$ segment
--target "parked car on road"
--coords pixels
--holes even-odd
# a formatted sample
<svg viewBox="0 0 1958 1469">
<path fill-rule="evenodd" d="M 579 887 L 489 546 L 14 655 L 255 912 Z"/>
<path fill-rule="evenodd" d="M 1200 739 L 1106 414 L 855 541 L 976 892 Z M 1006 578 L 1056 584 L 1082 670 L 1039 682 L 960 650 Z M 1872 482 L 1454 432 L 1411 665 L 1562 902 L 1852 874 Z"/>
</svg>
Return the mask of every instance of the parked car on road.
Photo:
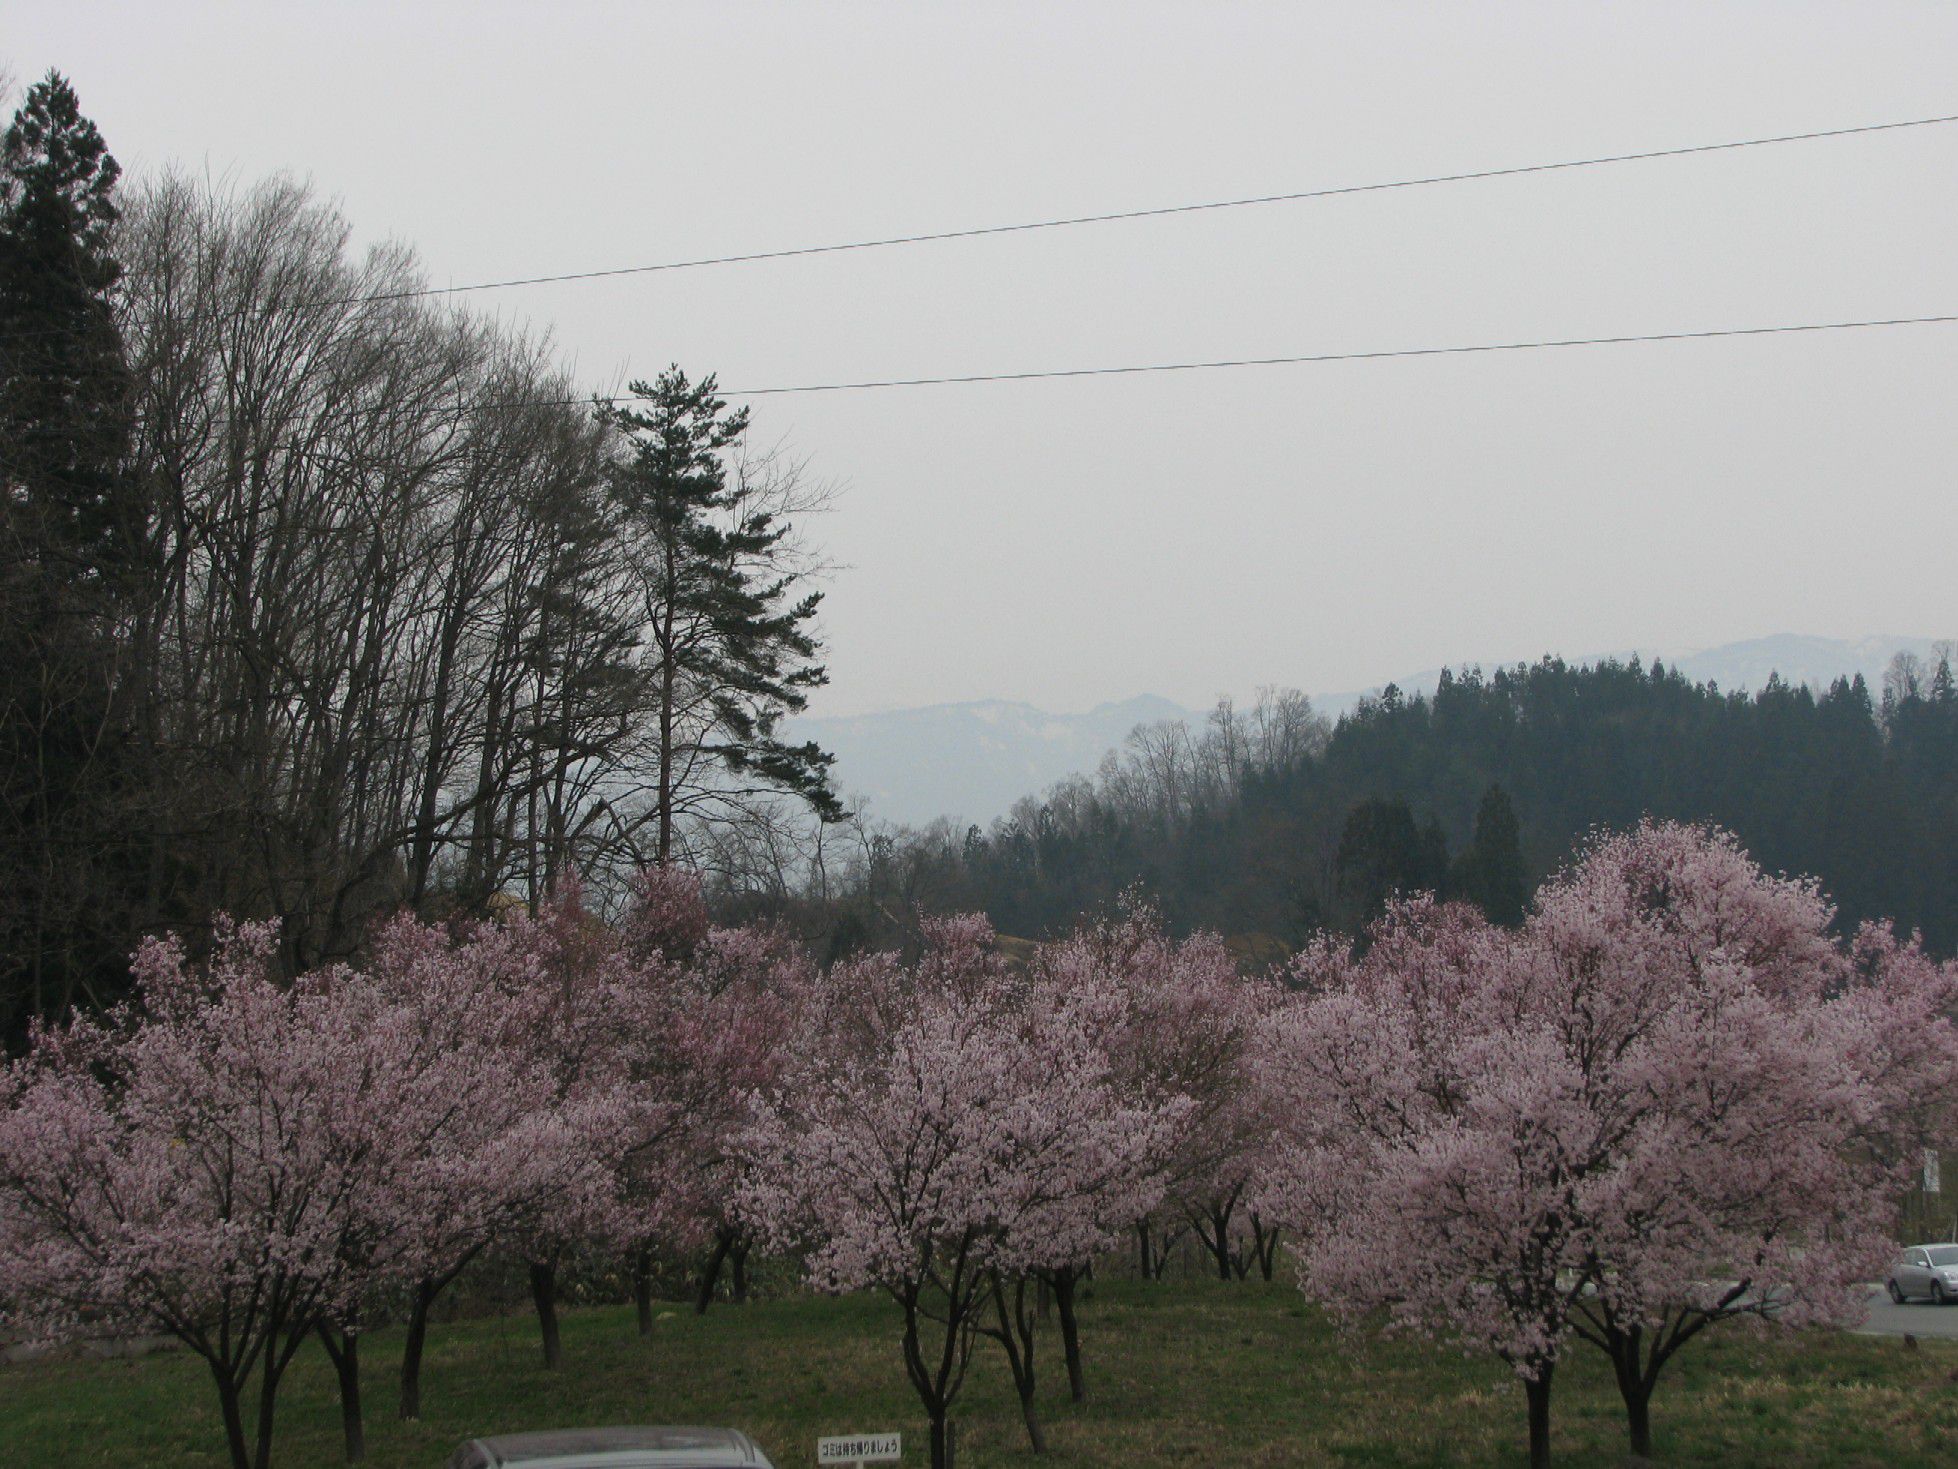
<svg viewBox="0 0 1958 1469">
<path fill-rule="evenodd" d="M 556 1430 L 502 1435 L 473 1439 L 456 1448 L 446 1469 L 773 1469 L 772 1463 L 755 1442 L 739 1430 L 713 1427 L 644 1426 Z"/>
<path fill-rule="evenodd" d="M 1892 1300 L 1900 1305 L 1913 1296 L 1923 1296 L 1940 1305 L 1958 1300 L 1958 1244 L 1930 1244 L 1907 1247 L 1893 1264 L 1887 1284 L 1887 1290 Z"/>
</svg>

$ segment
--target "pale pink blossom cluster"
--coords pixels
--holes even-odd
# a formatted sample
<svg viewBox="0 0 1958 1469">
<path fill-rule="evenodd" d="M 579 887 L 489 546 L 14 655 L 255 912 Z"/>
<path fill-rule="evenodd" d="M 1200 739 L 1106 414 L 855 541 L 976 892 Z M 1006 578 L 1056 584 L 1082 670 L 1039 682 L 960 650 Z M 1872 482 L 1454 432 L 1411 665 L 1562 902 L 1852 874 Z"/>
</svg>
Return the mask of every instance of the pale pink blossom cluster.
<svg viewBox="0 0 1958 1469">
<path fill-rule="evenodd" d="M 1876 929 L 1843 944 L 1828 932 L 1833 913 L 1812 884 L 1764 875 L 1724 832 L 1650 821 L 1630 833 L 1597 836 L 1567 871 L 1545 884 L 1520 932 L 1495 929 L 1469 908 L 1413 898 L 1390 910 L 1359 957 L 1328 941 L 1312 947 L 1292 967 L 1300 997 L 1276 1014 L 1264 1061 L 1288 1136 L 1260 1203 L 1294 1229 L 1305 1289 L 1349 1319 L 1380 1311 L 1401 1326 L 1441 1333 L 1512 1363 L 1527 1388 L 1533 1462 L 1547 1462 L 1549 1391 L 1555 1364 L 1574 1342 L 1607 1352 L 1625 1397 L 1634 1451 L 1649 1453 L 1648 1402 L 1662 1366 L 1706 1325 L 1734 1315 L 1789 1324 L 1856 1319 L 1890 1249 L 1893 1207 L 1929 1130 L 1949 1120 L 1958 1091 L 1957 970 Z"/>
<path fill-rule="evenodd" d="M 422 1347 L 433 1301 L 473 1260 L 494 1251 L 528 1264 L 550 1360 L 556 1361 L 555 1272 L 571 1253 L 689 1246 L 729 1217 L 735 1138 L 747 1128 L 746 1097 L 773 1078 L 784 1032 L 810 976 L 780 936 L 708 927 L 697 886 L 667 874 L 644 884 L 649 906 L 613 931 L 589 917 L 572 887 L 537 914 L 446 929 L 401 916 L 376 931 L 365 962 L 284 978 L 275 972 L 276 935 L 268 926 L 220 924 L 207 962 L 194 964 L 176 939 L 149 940 L 135 958 L 136 999 L 110 1016 L 37 1031 L 27 1056 L 0 1071 L 0 1301 L 11 1329 L 44 1335 L 144 1331 L 174 1334 L 207 1360 L 218 1388 L 233 1469 L 268 1465 L 278 1382 L 301 1343 L 318 1334 L 340 1370 L 350 1455 L 360 1451 L 357 1344 L 362 1328 L 389 1314 L 406 1314 L 402 1413 L 418 1414 Z"/>
<path fill-rule="evenodd" d="M 1210 941 L 1181 956 L 1150 917 L 1134 917 L 1048 949 L 1025 971 L 1004 963 L 982 918 L 926 920 L 916 961 L 880 954 L 838 966 L 811 996 L 784 1075 L 756 1101 L 741 1206 L 775 1247 L 803 1249 L 810 1279 L 824 1290 L 883 1289 L 903 1309 L 905 1369 L 930 1419 L 933 1464 L 944 1464 L 946 1421 L 979 1332 L 1005 1346 L 1031 1438 L 1038 1449 L 1030 1284 L 1044 1281 L 1060 1299 L 1073 1388 L 1082 1390 L 1071 1291 L 1091 1263 L 1157 1209 L 1212 1123 L 1211 1073 L 1172 1076 L 1160 1027 L 1187 1020 L 1189 1042 L 1214 1047 L 1201 1006 L 1178 1013 L 1164 989 L 1203 968 Z"/>
<path fill-rule="evenodd" d="M 644 1331 L 653 1257 L 706 1251 L 701 1309 L 728 1263 L 738 1298 L 750 1244 L 796 1254 L 818 1288 L 885 1291 L 903 1310 L 903 1364 L 929 1418 L 935 1467 L 977 1336 L 1000 1341 L 1035 1448 L 1035 1295 L 1054 1296 L 1072 1394 L 1085 1393 L 1074 1293 L 1098 1260 L 1133 1239 L 1145 1276 L 1193 1229 L 1223 1277 L 1272 1270 L 1282 1228 L 1308 1291 L 1352 1322 L 1374 1316 L 1505 1359 L 1525 1382 L 1533 1461 L 1547 1460 L 1553 1370 L 1573 1344 L 1610 1356 L 1637 1452 L 1650 1449 L 1649 1401 L 1662 1367 L 1697 1332 L 1732 1316 L 1785 1324 L 1852 1320 L 1885 1253 L 1896 1193 L 1958 1107 L 1958 970 L 1880 927 L 1841 940 L 1815 884 L 1765 875 L 1725 833 L 1649 823 L 1590 841 L 1513 932 L 1423 896 L 1396 901 L 1359 949 L 1322 935 L 1275 976 L 1248 979 L 1216 936 L 1175 937 L 1138 901 L 1010 965 L 983 917 L 923 918 L 915 952 L 854 957 L 819 974 L 784 932 L 712 926 L 696 880 L 668 870 L 645 873 L 622 923 L 600 924 L 570 884 L 535 915 L 443 928 L 403 916 L 377 930 L 362 964 L 281 979 L 270 929 L 222 924 L 203 964 L 172 939 L 144 944 L 131 1006 L 35 1033 L 29 1055 L 0 1071 L 0 1303 L 16 1330 L 171 1332 L 205 1357 L 217 1382 L 234 1469 L 267 1469 L 277 1383 L 302 1341 L 318 1334 L 339 1371 L 350 1455 L 359 1451 L 359 1335 L 382 1316 L 406 1317 L 401 1410 L 415 1416 L 431 1305 L 472 1262 L 492 1252 L 525 1265 L 553 1366 L 559 1271 L 595 1251 L 631 1259 Z"/>
<path fill-rule="evenodd" d="M 1264 1089 L 1268 1071 L 1257 1062 L 1270 1018 L 1284 992 L 1267 978 L 1243 976 L 1235 958 L 1217 935 L 1200 932 L 1180 940 L 1170 937 L 1158 915 L 1144 903 L 1131 899 L 1108 921 L 1083 924 L 1072 936 L 1042 949 L 1033 961 L 1037 976 L 1089 1003 L 1118 1078 L 1138 1094 L 1189 1099 L 1166 1169 L 1163 1199 L 1148 1214 L 1133 1218 L 1141 1274 L 1159 1275 L 1178 1236 L 1193 1229 L 1211 1256 L 1220 1278 L 1244 1277 L 1255 1265 L 1270 1279 L 1277 1242 L 1277 1227 L 1255 1205 L 1270 1157 L 1272 1097 Z"/>
</svg>

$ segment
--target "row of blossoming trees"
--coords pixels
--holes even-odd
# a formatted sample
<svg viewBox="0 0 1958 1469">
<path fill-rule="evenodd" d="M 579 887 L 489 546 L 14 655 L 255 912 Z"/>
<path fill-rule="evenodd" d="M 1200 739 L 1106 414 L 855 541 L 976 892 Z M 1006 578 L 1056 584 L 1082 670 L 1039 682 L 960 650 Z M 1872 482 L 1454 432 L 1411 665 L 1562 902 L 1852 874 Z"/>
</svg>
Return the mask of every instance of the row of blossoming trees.
<svg viewBox="0 0 1958 1469">
<path fill-rule="evenodd" d="M 902 1364 L 927 1414 L 935 1469 L 950 1462 L 949 1416 L 979 1340 L 1003 1347 L 1036 1450 L 1036 1298 L 1052 1294 L 1070 1393 L 1086 1394 L 1076 1287 L 1118 1248 L 1156 1274 L 1169 1239 L 1194 1231 L 1222 1274 L 1271 1273 L 1282 1231 L 1307 1291 L 1345 1316 L 1433 1332 L 1508 1362 L 1525 1385 L 1533 1463 L 1548 1461 L 1550 1384 L 1565 1353 L 1589 1344 L 1611 1359 L 1635 1451 L 1649 1450 L 1648 1405 L 1663 1366 L 1693 1335 L 1732 1316 L 1794 1324 L 1850 1318 L 1888 1250 L 1894 1195 L 1958 1097 L 1957 972 L 1880 929 L 1838 940 L 1814 885 L 1765 876 L 1721 833 L 1653 824 L 1592 842 L 1514 932 L 1418 897 L 1396 905 L 1359 948 L 1325 939 L 1277 973 L 1245 979 L 1215 938 L 1170 939 L 1145 909 L 1088 924 L 1018 967 L 1003 962 L 982 919 L 928 920 L 917 955 L 854 958 L 818 975 L 779 933 L 711 928 L 690 883 L 654 872 L 617 929 L 595 924 L 569 893 L 540 915 L 448 931 L 400 918 L 376 934 L 367 963 L 278 980 L 266 929 L 228 928 L 202 966 L 167 939 L 144 946 L 130 1007 L 41 1032 L 0 1084 L 0 1296 L 18 1323 L 50 1331 L 147 1329 L 176 1335 L 211 1366 L 235 1469 L 269 1464 L 277 1386 L 297 1350 L 317 1338 L 339 1371 L 350 1456 L 359 1454 L 361 1329 L 403 1319 L 402 1413 L 419 1413 L 421 1355 L 434 1301 L 472 1262 L 493 1254 L 524 1263 L 554 1366 L 557 1278 L 567 1259 L 601 1249 L 631 1262 L 644 1330 L 656 1257 L 706 1252 L 714 1269 L 755 1244 L 799 1259 L 821 1289 L 886 1291 L 902 1312 Z"/>
</svg>

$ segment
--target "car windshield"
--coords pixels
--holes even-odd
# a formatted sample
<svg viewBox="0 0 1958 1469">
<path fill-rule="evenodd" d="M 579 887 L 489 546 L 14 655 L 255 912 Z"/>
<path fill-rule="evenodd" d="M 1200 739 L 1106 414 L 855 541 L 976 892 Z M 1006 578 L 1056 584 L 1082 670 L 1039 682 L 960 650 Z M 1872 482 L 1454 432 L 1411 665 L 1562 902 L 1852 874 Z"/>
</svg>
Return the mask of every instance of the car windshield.
<svg viewBox="0 0 1958 1469">
<path fill-rule="evenodd" d="M 1949 1266 L 1958 1265 L 1958 1244 L 1928 1247 L 1926 1251 L 1932 1266 Z"/>
</svg>

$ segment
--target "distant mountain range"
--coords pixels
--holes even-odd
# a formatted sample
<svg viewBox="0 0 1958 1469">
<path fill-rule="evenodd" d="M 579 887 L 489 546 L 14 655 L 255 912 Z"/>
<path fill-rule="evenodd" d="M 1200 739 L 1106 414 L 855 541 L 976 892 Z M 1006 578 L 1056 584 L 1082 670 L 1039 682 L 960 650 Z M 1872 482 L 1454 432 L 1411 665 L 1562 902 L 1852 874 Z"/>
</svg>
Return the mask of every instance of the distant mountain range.
<svg viewBox="0 0 1958 1469">
<path fill-rule="evenodd" d="M 1076 714 L 1055 715 L 1023 702 L 988 700 L 930 706 L 852 717 L 797 720 L 788 733 L 795 739 L 812 739 L 837 757 L 834 775 L 846 802 L 879 819 L 920 826 L 940 816 L 983 825 L 1002 815 L 1021 797 L 1039 792 L 1071 773 L 1091 770 L 1139 724 L 1201 717 L 1164 698 L 1144 695 Z"/>
<path fill-rule="evenodd" d="M 1075 714 L 1055 714 L 1015 700 L 981 700 L 855 716 L 804 718 L 787 731 L 795 739 L 812 739 L 836 755 L 835 777 L 842 795 L 874 818 L 918 826 L 944 816 L 959 824 L 989 824 L 1024 796 L 1037 794 L 1071 773 L 1089 773 L 1140 724 L 1182 719 L 1200 727 L 1207 714 L 1154 695 L 1143 695 Z M 1861 673 L 1876 692 L 1885 667 L 1899 651 L 1933 658 L 1934 639 L 1879 637 L 1845 641 L 1783 633 L 1676 656 L 1655 655 L 1696 682 L 1714 681 L 1723 689 L 1758 689 L 1777 671 L 1786 682 L 1823 687 L 1838 677 Z M 1313 695 L 1315 707 L 1332 719 L 1345 713 L 1377 689 Z M 1437 668 L 1394 680 L 1404 693 L 1432 692 L 1440 674 Z M 1627 652 L 1571 660 L 1586 663 Z"/>
</svg>

